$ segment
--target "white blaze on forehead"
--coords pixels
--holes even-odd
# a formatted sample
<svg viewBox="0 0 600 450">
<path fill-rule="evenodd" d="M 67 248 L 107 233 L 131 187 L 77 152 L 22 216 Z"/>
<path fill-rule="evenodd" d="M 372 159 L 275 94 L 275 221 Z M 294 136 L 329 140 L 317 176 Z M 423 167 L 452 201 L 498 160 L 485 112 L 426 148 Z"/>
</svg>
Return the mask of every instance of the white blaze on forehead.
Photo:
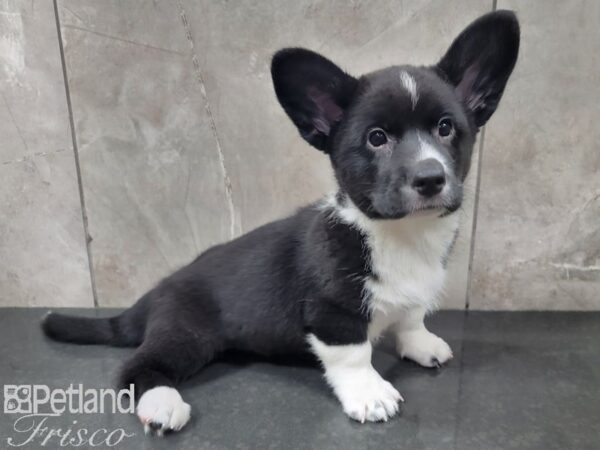
<svg viewBox="0 0 600 450">
<path fill-rule="evenodd" d="M 417 90 L 417 86 L 416 81 L 413 76 L 406 71 L 401 69 L 400 74 L 400 80 L 403 86 L 408 92 L 410 96 L 412 105 L 412 109 L 414 110 L 418 101 L 419 97 Z"/>
</svg>

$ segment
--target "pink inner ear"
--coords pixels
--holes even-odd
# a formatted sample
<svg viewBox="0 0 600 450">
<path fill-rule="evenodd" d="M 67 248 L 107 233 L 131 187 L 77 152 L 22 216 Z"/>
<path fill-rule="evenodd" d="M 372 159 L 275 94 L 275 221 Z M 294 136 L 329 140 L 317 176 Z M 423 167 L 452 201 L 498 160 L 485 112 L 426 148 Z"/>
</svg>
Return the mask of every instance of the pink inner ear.
<svg viewBox="0 0 600 450">
<path fill-rule="evenodd" d="M 313 119 L 313 124 L 316 130 L 321 133 L 327 135 L 329 135 L 331 127 L 329 123 L 322 119 L 318 117 L 317 117 Z"/>
<path fill-rule="evenodd" d="M 485 106 L 484 93 L 480 92 L 475 92 L 475 82 L 479 72 L 479 65 L 475 62 L 466 70 L 460 82 L 456 87 L 456 91 L 459 96 L 464 102 L 467 107 L 473 111 Z"/>
<path fill-rule="evenodd" d="M 317 108 L 317 115 L 313 119 L 313 124 L 318 131 L 326 135 L 329 135 L 332 125 L 341 120 L 343 113 L 342 109 L 334 100 L 331 95 L 314 87 L 309 87 L 307 93 L 309 98 L 313 101 Z"/>
</svg>

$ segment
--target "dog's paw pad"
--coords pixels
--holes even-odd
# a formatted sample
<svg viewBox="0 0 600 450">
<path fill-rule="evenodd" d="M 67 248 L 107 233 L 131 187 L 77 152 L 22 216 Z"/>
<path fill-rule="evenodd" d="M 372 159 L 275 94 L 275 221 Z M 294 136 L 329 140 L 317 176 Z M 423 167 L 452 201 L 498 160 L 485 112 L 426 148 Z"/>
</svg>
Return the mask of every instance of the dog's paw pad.
<svg viewBox="0 0 600 450">
<path fill-rule="evenodd" d="M 144 427 L 145 434 L 155 432 L 157 436 L 161 436 L 167 431 L 178 431 L 189 421 L 191 408 L 189 404 L 185 403 L 176 389 L 164 386 L 160 386 L 149 390 L 144 393 L 140 399 L 137 406 L 137 414 Z"/>
</svg>

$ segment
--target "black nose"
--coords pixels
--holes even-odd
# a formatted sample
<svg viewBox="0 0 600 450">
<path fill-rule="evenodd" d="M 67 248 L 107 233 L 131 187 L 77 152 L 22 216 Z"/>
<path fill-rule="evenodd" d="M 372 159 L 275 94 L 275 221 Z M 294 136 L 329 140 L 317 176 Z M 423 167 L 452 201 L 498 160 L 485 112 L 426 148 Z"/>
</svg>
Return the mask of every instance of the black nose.
<svg viewBox="0 0 600 450">
<path fill-rule="evenodd" d="M 414 172 L 412 183 L 412 187 L 421 195 L 425 197 L 431 197 L 441 192 L 446 182 L 444 168 L 440 162 L 435 159 L 428 159 L 418 162 Z"/>
</svg>

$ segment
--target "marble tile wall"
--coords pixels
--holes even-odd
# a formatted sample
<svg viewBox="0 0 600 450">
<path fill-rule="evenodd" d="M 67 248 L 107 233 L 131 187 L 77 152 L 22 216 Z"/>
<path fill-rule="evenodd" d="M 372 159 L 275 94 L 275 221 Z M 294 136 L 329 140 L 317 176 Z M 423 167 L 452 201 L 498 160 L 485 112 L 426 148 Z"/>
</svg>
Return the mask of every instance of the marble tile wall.
<svg viewBox="0 0 600 450">
<path fill-rule="evenodd" d="M 469 296 L 470 307 L 476 309 L 600 309 L 600 128 L 598 124 L 600 117 L 600 34 L 597 24 L 600 13 L 600 3 L 592 0 L 567 2 L 560 1 L 528 2 L 498 0 L 498 8 L 516 9 L 521 21 L 522 33 L 520 58 L 499 110 L 486 130 Z"/>
<path fill-rule="evenodd" d="M 65 46 L 65 58 L 73 109 L 91 242 L 91 252 L 98 303 L 103 306 L 128 305 L 170 272 L 190 261 L 202 250 L 231 236 L 231 220 L 219 146 L 207 107 L 203 87 L 192 62 L 190 44 L 184 31 L 179 9 L 171 2 L 131 1 L 126 6 L 120 1 L 98 3 L 60 0 L 59 11 Z"/>
<path fill-rule="evenodd" d="M 128 1 L 56 0 L 76 141 L 73 149 L 54 11 L 49 3 L 9 2 L 0 18 L 5 25 L 0 38 L 3 114 L 0 170 L 5 174 L 0 197 L 7 219 L 0 222 L 0 305 L 128 305 L 165 275 L 191 260 L 199 251 L 283 216 L 335 188 L 327 158 L 304 143 L 277 103 L 269 77 L 269 56 L 283 46 L 303 46 L 318 50 L 355 75 L 394 63 L 433 64 L 467 22 L 493 8 L 494 1 L 459 0 L 450 8 L 443 1 L 264 1 Z M 598 176 L 592 177 L 600 162 L 593 119 L 598 117 L 597 33 L 590 18 L 599 10 L 594 2 L 556 2 L 562 22 L 537 2 L 500 2 L 497 7 L 516 9 L 523 25 L 523 54 L 498 113 L 487 126 L 481 154 L 481 188 L 476 188 L 477 159 L 471 171 L 460 239 L 452 259 L 445 307 L 464 308 L 467 295 L 471 309 L 598 309 L 600 237 L 596 226 L 600 216 Z M 478 192 L 475 240 L 471 235 L 476 192 Z M 82 189 L 79 193 L 74 149 L 79 157 Z M 81 200 L 85 201 L 86 231 L 82 222 Z M 93 268 L 93 295 L 88 264 Z"/>
<path fill-rule="evenodd" d="M 52 2 L 28 2 L 6 1 L 0 3 L 0 244 L 0 306 L 93 306 L 93 300 L 75 163 L 65 93 L 54 8 Z"/>
</svg>

